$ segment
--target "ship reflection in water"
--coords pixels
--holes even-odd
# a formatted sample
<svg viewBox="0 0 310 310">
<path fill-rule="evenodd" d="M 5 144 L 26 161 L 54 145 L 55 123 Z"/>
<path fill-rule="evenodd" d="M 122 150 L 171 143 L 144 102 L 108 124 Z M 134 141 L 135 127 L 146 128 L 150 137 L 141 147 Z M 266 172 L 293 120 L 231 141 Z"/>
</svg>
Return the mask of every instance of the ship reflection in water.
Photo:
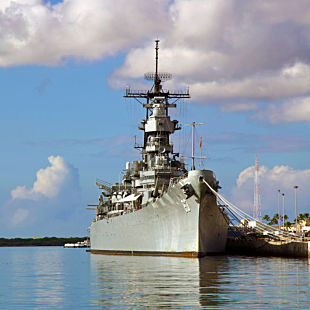
<svg viewBox="0 0 310 310">
<path fill-rule="evenodd" d="M 196 308 L 212 306 L 218 306 L 224 304 L 228 301 L 225 297 L 223 283 L 227 284 L 227 275 L 229 272 L 229 261 L 227 257 L 223 256 L 211 256 L 200 259 L 178 258 L 167 257 L 117 256 L 91 255 L 91 267 L 93 272 L 97 274 L 97 280 L 98 298 L 95 302 L 100 304 L 105 307 L 145 308 L 158 308 L 162 307 L 175 309 L 178 308 Z"/>
<path fill-rule="evenodd" d="M 164 257 L 120 256 L 91 255 L 91 269 L 94 276 L 92 286 L 93 298 L 92 305 L 102 308 L 133 309 L 156 309 L 160 308 L 183 309 L 301 309 L 309 309 L 310 260 L 304 259 L 290 259 L 270 257 L 218 256 L 209 256 L 199 259 Z"/>
<path fill-rule="evenodd" d="M 95 309 L 156 309 L 160 308 L 183 309 L 309 309 L 310 299 L 309 289 L 310 277 L 310 259 L 291 259 L 267 257 L 225 256 L 208 256 L 201 259 L 180 258 L 176 257 L 119 256 L 91 255 L 83 249 L 67 249 L 59 247 L 34 247 L 0 248 L 0 309 L 72 309 L 76 310 Z"/>
</svg>

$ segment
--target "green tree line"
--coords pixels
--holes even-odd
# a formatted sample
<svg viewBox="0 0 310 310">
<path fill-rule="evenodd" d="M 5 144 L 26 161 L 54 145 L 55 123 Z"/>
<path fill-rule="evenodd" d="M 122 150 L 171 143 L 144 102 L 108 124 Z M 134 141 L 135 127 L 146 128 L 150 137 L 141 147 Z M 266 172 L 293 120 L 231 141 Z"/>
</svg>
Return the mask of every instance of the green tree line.
<svg viewBox="0 0 310 310">
<path fill-rule="evenodd" d="M 49 237 L 45 237 L 43 238 L 14 238 L 10 239 L 4 238 L 0 238 L 0 246 L 53 246 L 62 246 L 66 243 L 75 243 L 84 241 L 88 237 L 71 237 L 67 238 Z"/>
<path fill-rule="evenodd" d="M 278 224 L 283 222 L 283 216 L 282 216 L 277 213 L 271 218 L 269 215 L 265 214 L 262 219 L 264 221 L 269 225 L 278 225 Z M 304 220 L 310 220 L 310 216 L 309 213 L 300 213 L 297 218 L 297 221 Z M 288 222 L 288 217 L 285 213 L 284 218 L 284 226 L 287 227 L 291 225 L 292 224 L 289 220 Z M 294 224 L 296 221 L 296 217 L 293 222 Z"/>
</svg>

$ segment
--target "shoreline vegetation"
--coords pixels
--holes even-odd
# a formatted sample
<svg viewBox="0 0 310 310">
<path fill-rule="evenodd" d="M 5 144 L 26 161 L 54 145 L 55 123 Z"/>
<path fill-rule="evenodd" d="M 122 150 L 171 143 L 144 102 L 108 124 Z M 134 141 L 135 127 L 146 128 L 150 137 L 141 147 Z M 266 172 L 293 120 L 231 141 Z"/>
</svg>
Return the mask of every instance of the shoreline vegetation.
<svg viewBox="0 0 310 310">
<path fill-rule="evenodd" d="M 71 237 L 67 238 L 59 237 L 46 237 L 42 238 L 0 238 L 0 247 L 10 247 L 31 246 L 64 246 L 64 244 L 69 243 L 75 243 L 82 242 L 87 239 L 89 238 L 87 237 Z"/>
</svg>

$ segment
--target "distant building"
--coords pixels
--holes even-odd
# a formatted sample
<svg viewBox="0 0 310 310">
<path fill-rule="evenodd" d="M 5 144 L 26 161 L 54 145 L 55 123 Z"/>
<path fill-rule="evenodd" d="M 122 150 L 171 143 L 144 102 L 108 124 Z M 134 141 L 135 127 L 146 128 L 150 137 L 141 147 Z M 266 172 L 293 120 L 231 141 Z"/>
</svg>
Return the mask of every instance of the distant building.
<svg viewBox="0 0 310 310">
<path fill-rule="evenodd" d="M 298 221 L 298 228 L 299 232 L 301 230 L 302 233 L 305 234 L 309 232 L 310 232 L 310 220 L 302 220 Z"/>
</svg>

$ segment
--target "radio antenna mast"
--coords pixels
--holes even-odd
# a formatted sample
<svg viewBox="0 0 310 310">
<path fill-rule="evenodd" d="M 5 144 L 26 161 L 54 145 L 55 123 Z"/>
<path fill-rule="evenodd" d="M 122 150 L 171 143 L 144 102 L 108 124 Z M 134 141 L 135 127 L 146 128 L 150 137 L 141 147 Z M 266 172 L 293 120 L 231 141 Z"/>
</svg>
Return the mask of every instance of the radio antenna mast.
<svg viewBox="0 0 310 310">
<path fill-rule="evenodd" d="M 253 212 L 253 216 L 255 219 L 260 220 L 262 211 L 261 210 L 260 192 L 259 177 L 259 161 L 257 156 L 256 154 L 255 166 L 254 185 L 254 201 Z"/>
</svg>

